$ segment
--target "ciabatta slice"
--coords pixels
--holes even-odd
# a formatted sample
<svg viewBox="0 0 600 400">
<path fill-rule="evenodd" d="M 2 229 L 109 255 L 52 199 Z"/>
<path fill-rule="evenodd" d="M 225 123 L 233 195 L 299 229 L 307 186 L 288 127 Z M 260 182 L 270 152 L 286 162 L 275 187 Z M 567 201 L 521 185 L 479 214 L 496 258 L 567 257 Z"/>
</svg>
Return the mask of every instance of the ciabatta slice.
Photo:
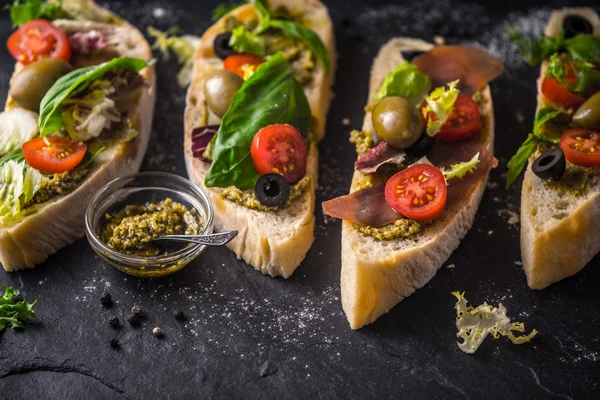
<svg viewBox="0 0 600 400">
<path fill-rule="evenodd" d="M 487 182 L 487 176 L 466 196 L 462 203 L 447 209 L 439 219 L 413 239 L 377 240 L 360 232 L 350 222 L 342 221 L 342 254 L 341 287 L 342 306 L 352 329 L 357 329 L 374 321 L 416 290 L 428 282 L 456 248 L 471 227 Z M 373 63 L 370 82 L 369 98 L 373 98 L 376 91 L 387 74 L 403 61 L 401 51 L 426 51 L 434 46 L 419 40 L 396 38 L 391 40 L 381 48 Z M 482 114 L 481 140 L 484 146 L 493 154 L 494 127 L 493 106 L 488 86 L 481 92 L 484 98 Z M 373 131 L 371 113 L 366 112 L 362 130 Z M 362 174 L 355 171 L 350 192 L 355 190 Z"/>
<path fill-rule="evenodd" d="M 227 245 L 239 257 L 262 273 L 286 278 L 290 276 L 304 258 L 314 239 L 314 213 L 315 189 L 318 177 L 318 152 L 316 143 L 310 145 L 307 166 L 307 174 L 311 179 L 310 186 L 302 196 L 294 201 L 292 205 L 278 211 L 265 212 L 252 210 L 222 198 L 219 189 L 207 189 L 203 183 L 210 166 L 193 156 L 191 137 L 194 128 L 210 123 L 220 123 L 214 115 L 207 116 L 204 112 L 204 82 L 208 73 L 213 70 L 222 67 L 223 62 L 214 55 L 213 44 L 215 36 L 225 31 L 224 22 L 229 15 L 244 21 L 257 16 L 252 5 L 246 5 L 233 10 L 205 32 L 196 51 L 192 81 L 188 90 L 185 120 L 184 152 L 188 174 L 191 180 L 207 191 L 214 205 L 216 231 L 238 229 L 238 236 Z M 314 0 L 295 1 L 291 0 L 277 0 L 268 2 L 273 10 L 283 6 L 293 15 L 301 16 L 303 23 L 318 34 L 328 51 L 331 62 L 329 73 L 325 72 L 320 61 L 316 65 L 311 83 L 304 88 L 315 120 L 312 126 L 318 139 L 322 138 L 324 134 L 326 116 L 329 106 L 336 62 L 335 44 L 332 24 L 327 9 L 320 1 Z"/>
<path fill-rule="evenodd" d="M 583 268 L 600 250 L 600 177 L 597 173 L 586 184 L 587 194 L 575 198 L 544 187 L 544 182 L 532 172 L 531 167 L 534 160 L 532 157 L 525 172 L 521 198 L 521 256 L 528 284 L 533 289 L 543 289 L 551 284 L 573 275 Z M 553 12 L 545 32 L 547 36 L 555 37 L 561 30 L 564 18 L 568 15 L 581 15 L 592 23 L 595 35 L 600 35 L 600 19 L 594 9 L 584 8 L 573 8 Z M 548 64 L 543 61 L 538 87 L 538 109 L 548 105 L 540 89 L 542 80 Z"/>
</svg>

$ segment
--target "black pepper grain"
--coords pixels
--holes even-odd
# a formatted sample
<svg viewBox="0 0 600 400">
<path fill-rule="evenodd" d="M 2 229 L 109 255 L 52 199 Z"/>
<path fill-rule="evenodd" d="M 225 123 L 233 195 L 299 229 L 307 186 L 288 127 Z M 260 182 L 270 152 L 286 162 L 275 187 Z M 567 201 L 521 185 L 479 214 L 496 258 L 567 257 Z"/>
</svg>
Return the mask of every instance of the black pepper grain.
<svg viewBox="0 0 600 400">
<path fill-rule="evenodd" d="M 114 338 L 109 341 L 110 348 L 116 349 L 120 347 L 120 345 L 119 341 L 115 338 Z"/>
<path fill-rule="evenodd" d="M 144 312 L 143 311 L 139 306 L 135 305 L 134 305 L 131 310 L 132 315 L 136 316 L 139 318 L 141 318 L 145 316 Z"/>
<path fill-rule="evenodd" d="M 101 296 L 100 300 L 101 304 L 106 307 L 111 307 L 113 304 L 112 298 L 110 294 L 111 293 L 106 292 Z"/>
<path fill-rule="evenodd" d="M 108 319 L 109 324 L 114 328 L 117 329 L 120 327 L 120 323 L 119 319 L 115 315 L 111 315 Z"/>
<path fill-rule="evenodd" d="M 174 318 L 180 321 L 183 321 L 187 318 L 182 310 L 175 310 L 173 313 Z"/>
</svg>

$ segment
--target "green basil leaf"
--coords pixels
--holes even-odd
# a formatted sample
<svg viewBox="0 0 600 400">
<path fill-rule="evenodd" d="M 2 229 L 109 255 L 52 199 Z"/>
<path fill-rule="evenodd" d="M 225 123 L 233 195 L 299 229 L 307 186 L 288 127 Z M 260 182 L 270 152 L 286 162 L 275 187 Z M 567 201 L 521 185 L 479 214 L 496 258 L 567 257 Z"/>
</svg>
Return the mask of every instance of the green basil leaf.
<svg viewBox="0 0 600 400">
<path fill-rule="evenodd" d="M 269 8 L 267 3 L 266 0 L 250 0 L 249 2 L 254 6 L 257 11 L 258 14 L 260 19 L 269 18 L 270 14 L 268 8 Z"/>
<path fill-rule="evenodd" d="M 551 107 L 544 107 L 537 112 L 534 122 L 533 134 L 542 139 L 543 140 L 553 143 L 558 143 L 559 139 L 554 138 L 546 136 L 541 133 L 541 129 L 544 124 L 562 114 L 562 111 L 555 109 Z"/>
<path fill-rule="evenodd" d="M 213 22 L 215 22 L 230 12 L 248 2 L 247 0 L 246 1 L 242 1 L 238 3 L 222 3 L 217 6 L 212 12 L 212 16 L 211 18 Z"/>
<path fill-rule="evenodd" d="M 565 40 L 565 46 L 571 55 L 575 60 L 580 60 L 590 62 L 600 62 L 600 39 L 592 35 L 584 34 L 580 34 Z"/>
<path fill-rule="evenodd" d="M 526 39 L 512 27 L 507 27 L 507 31 L 511 39 L 518 47 L 525 61 L 532 66 L 538 64 L 543 60 L 549 57 L 560 50 L 564 45 L 564 35 L 562 31 L 555 39 L 544 35 L 539 41 L 531 39 Z"/>
<path fill-rule="evenodd" d="M 41 134 L 45 135 L 59 131 L 63 124 L 63 119 L 61 115 L 61 105 L 70 95 L 75 94 L 86 88 L 91 82 L 100 77 L 113 68 L 122 68 L 135 70 L 137 72 L 146 67 L 148 63 L 141 59 L 126 57 L 120 57 L 103 64 L 81 68 L 73 71 L 57 80 L 42 99 L 40 106 L 39 125 Z"/>
<path fill-rule="evenodd" d="M 249 53 L 261 56 L 265 55 L 266 42 L 264 36 L 260 36 L 245 30 L 244 26 L 238 26 L 232 31 L 232 35 L 229 41 L 229 45 L 236 51 L 240 53 Z"/>
<path fill-rule="evenodd" d="M 567 64 L 560 58 L 558 54 L 554 54 L 550 58 L 546 75 L 557 80 L 571 91 L 576 93 L 580 93 L 587 96 L 591 92 L 596 90 L 600 85 L 600 72 L 592 63 L 585 61 L 569 61 L 568 64 L 577 78 L 576 83 L 574 85 L 568 82 L 566 78 L 568 71 Z"/>
<path fill-rule="evenodd" d="M 298 40 L 305 41 L 311 50 L 323 64 L 325 72 L 329 72 L 330 66 L 329 54 L 325 46 L 318 35 L 310 29 L 302 25 L 295 22 L 276 19 L 270 19 L 266 25 L 270 28 L 278 29 L 286 36 Z"/>
<path fill-rule="evenodd" d="M 427 94 L 431 86 L 431 81 L 429 77 L 421 72 L 417 66 L 412 64 L 406 60 L 391 72 L 387 74 L 384 80 L 375 95 L 376 102 L 386 97 L 395 96 L 403 97 L 417 106 L 420 105 Z"/>
<path fill-rule="evenodd" d="M 265 62 L 243 85 L 234 97 L 230 108 L 223 118 L 217 135 L 212 155 L 213 162 L 205 180 L 206 187 L 224 187 L 235 186 L 241 189 L 252 189 L 260 175 L 255 170 L 250 153 L 250 146 L 255 134 L 264 127 L 274 124 L 288 124 L 294 126 L 306 137 L 310 129 L 311 115 L 310 107 L 302 86 L 294 79 L 293 70 L 282 54 L 278 53 Z"/>
<path fill-rule="evenodd" d="M 52 3 L 41 0 L 14 0 L 13 4 L 5 6 L 5 9 L 9 9 L 12 23 L 14 27 L 20 26 L 34 19 L 42 19 L 53 20 L 61 18 L 63 15 L 62 6 L 62 0 Z"/>
</svg>

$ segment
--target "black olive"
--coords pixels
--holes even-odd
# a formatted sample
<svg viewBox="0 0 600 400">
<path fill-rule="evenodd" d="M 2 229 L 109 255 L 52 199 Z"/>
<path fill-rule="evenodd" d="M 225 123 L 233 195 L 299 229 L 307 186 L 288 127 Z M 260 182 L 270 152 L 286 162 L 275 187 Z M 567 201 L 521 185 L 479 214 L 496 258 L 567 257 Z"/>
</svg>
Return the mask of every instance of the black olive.
<svg viewBox="0 0 600 400">
<path fill-rule="evenodd" d="M 585 18 L 578 15 L 569 15 L 564 19 L 563 24 L 564 37 L 569 38 L 575 36 L 579 34 L 593 34 L 594 30 L 593 25 Z"/>
<path fill-rule="evenodd" d="M 434 141 L 433 137 L 429 136 L 427 133 L 423 132 L 417 142 L 405 150 L 407 156 L 403 163 L 408 165 L 413 163 L 430 153 L 433 147 Z"/>
<path fill-rule="evenodd" d="M 273 173 L 269 174 L 266 174 L 260 177 L 257 181 L 254 188 L 254 192 L 259 202 L 263 205 L 269 207 L 274 207 L 284 205 L 288 200 L 290 193 L 290 188 L 289 184 L 282 175 Z"/>
<path fill-rule="evenodd" d="M 219 58 L 223 60 L 232 55 L 238 54 L 229 44 L 229 41 L 232 35 L 231 31 L 219 34 L 215 38 L 213 44 L 214 49 L 215 53 Z"/>
<path fill-rule="evenodd" d="M 563 151 L 559 148 L 555 148 L 545 152 L 535 160 L 532 166 L 532 170 L 541 180 L 559 180 L 563 175 L 565 173 L 566 165 L 565 157 Z"/>
</svg>

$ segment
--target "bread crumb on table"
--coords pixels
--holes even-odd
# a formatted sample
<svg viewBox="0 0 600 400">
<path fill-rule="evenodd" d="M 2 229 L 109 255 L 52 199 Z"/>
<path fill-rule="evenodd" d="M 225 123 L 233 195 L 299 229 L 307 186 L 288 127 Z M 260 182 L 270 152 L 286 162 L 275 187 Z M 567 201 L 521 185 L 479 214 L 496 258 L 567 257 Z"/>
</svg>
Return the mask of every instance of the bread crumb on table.
<svg viewBox="0 0 600 400">
<path fill-rule="evenodd" d="M 444 45 L 445 43 L 445 38 L 439 35 L 435 35 L 433 38 L 434 43 L 437 45 Z"/>
<path fill-rule="evenodd" d="M 454 269 L 455 268 L 455 264 L 449 264 L 451 265 L 447 265 L 446 268 L 450 269 Z"/>
<path fill-rule="evenodd" d="M 342 125 L 345 127 L 349 127 L 351 124 L 351 120 L 348 118 L 344 118 L 342 121 Z"/>
</svg>

